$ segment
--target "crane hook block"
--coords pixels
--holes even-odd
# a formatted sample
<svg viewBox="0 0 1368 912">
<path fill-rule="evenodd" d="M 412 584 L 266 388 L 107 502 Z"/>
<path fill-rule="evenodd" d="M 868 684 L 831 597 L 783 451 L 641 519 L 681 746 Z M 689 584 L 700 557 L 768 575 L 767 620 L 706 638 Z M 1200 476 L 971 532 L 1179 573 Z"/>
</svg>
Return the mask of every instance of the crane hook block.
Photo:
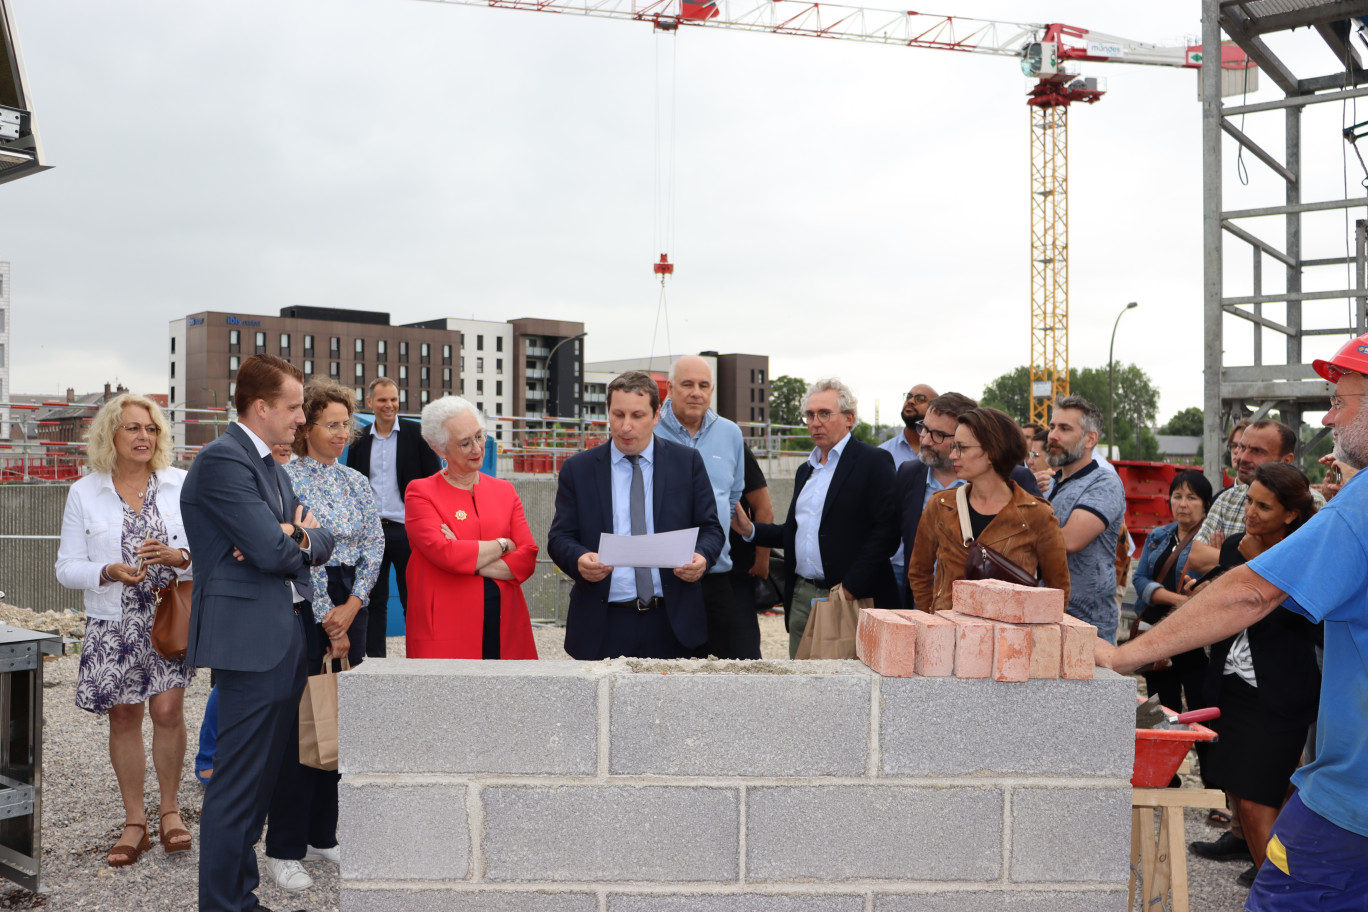
<svg viewBox="0 0 1368 912">
<path fill-rule="evenodd" d="M 661 276 L 672 275 L 674 270 L 674 265 L 668 261 L 668 254 L 662 253 L 658 262 L 653 264 L 653 273 Z"/>
</svg>

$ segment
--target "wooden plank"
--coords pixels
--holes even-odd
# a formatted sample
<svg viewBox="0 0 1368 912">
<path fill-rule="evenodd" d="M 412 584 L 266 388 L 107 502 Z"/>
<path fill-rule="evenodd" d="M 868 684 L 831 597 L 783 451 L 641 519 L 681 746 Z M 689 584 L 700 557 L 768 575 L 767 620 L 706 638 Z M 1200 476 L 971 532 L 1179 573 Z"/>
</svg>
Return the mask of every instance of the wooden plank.
<svg viewBox="0 0 1368 912">
<path fill-rule="evenodd" d="M 1134 788 L 1132 806 L 1153 808 L 1168 807 L 1225 808 L 1226 800 L 1224 792 L 1212 789 L 1156 789 Z"/>
</svg>

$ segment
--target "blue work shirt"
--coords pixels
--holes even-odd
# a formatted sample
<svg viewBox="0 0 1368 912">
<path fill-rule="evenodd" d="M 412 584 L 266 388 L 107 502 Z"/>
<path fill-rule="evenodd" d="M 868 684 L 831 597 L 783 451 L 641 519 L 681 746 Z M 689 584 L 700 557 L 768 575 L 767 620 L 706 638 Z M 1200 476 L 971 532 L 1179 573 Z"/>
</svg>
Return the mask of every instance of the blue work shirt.
<svg viewBox="0 0 1368 912">
<path fill-rule="evenodd" d="M 632 535 L 630 495 L 633 472 L 632 464 L 612 440 L 610 459 L 613 529 L 613 533 L 619 535 Z M 640 454 L 639 462 L 644 484 L 646 534 L 654 534 L 653 485 L 653 468 L 654 438 Z M 609 602 L 634 601 L 637 597 L 635 569 L 630 567 L 615 567 L 611 574 Z M 654 597 L 663 597 L 659 568 L 651 568 Z"/>
<path fill-rule="evenodd" d="M 724 534 L 724 546 L 715 564 L 708 572 L 713 574 L 729 572 L 732 567 L 729 544 L 726 540 L 734 505 L 741 499 L 744 489 L 744 440 L 740 429 L 734 422 L 718 416 L 711 408 L 705 413 L 701 427 L 696 435 L 691 435 L 675 415 L 671 400 L 667 399 L 662 405 L 656 432 L 668 440 L 698 450 L 703 460 L 716 499 L 718 519 Z"/>
</svg>

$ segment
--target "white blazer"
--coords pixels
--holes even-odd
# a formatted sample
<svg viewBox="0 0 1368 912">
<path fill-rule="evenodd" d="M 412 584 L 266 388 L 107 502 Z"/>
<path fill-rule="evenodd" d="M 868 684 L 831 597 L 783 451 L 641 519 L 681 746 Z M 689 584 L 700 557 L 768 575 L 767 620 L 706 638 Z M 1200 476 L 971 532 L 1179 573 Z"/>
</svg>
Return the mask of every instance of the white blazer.
<svg viewBox="0 0 1368 912">
<path fill-rule="evenodd" d="M 65 509 L 55 571 L 59 583 L 67 588 L 84 590 L 84 604 L 87 617 L 105 620 L 121 620 L 124 583 L 103 582 L 99 575 L 105 565 L 122 562 L 123 501 L 115 491 L 111 474 L 95 473 L 76 481 L 70 489 Z M 181 517 L 180 494 L 187 473 L 180 468 L 169 467 L 156 473 L 158 480 L 157 507 L 166 526 L 171 548 L 189 548 Z M 179 580 L 192 578 L 191 566 L 175 571 Z"/>
</svg>

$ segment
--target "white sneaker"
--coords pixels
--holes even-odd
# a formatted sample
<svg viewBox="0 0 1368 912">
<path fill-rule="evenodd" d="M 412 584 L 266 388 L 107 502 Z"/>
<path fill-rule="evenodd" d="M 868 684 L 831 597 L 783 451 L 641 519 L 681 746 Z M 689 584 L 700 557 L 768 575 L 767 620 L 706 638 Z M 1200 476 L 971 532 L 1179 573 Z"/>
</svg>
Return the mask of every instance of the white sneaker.
<svg viewBox="0 0 1368 912">
<path fill-rule="evenodd" d="M 292 859 L 278 859 L 265 855 L 265 867 L 269 877 L 278 887 L 287 892 L 298 892 L 309 889 L 314 883 L 313 878 L 304 870 L 300 861 Z"/>
<path fill-rule="evenodd" d="M 305 860 L 309 860 L 313 859 L 322 860 L 329 862 L 340 867 L 340 847 L 336 846 L 328 848 L 318 848 L 311 845 L 306 848 Z"/>
</svg>

